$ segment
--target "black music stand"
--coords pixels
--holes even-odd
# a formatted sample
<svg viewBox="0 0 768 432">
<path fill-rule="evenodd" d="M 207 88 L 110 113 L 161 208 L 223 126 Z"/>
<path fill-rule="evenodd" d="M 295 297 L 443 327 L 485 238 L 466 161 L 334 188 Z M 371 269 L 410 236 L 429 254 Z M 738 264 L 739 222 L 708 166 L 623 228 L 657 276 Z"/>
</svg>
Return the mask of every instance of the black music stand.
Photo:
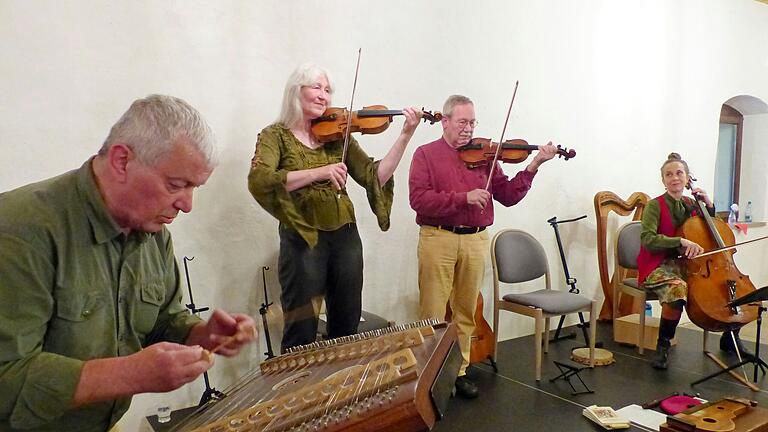
<svg viewBox="0 0 768 432">
<path fill-rule="evenodd" d="M 264 302 L 260 305 L 259 314 L 261 315 L 266 343 L 267 347 L 267 351 L 264 353 L 267 360 L 275 357 L 272 347 L 267 317 L 268 309 L 273 303 L 268 301 L 268 294 L 267 289 L 265 272 L 270 269 L 268 266 L 262 266 L 263 289 L 264 293 Z"/>
<path fill-rule="evenodd" d="M 558 221 L 556 216 L 547 220 L 554 230 L 559 251 L 560 258 L 562 263 L 566 282 L 570 287 L 569 292 L 575 294 L 579 294 L 579 290 L 576 286 L 577 280 L 570 275 L 558 227 L 558 224 L 573 222 L 578 221 L 587 217 L 587 214 L 579 217 L 566 220 Z M 554 336 L 550 341 L 555 342 L 564 339 L 576 338 L 576 334 L 572 333 L 561 335 L 561 331 L 565 320 L 565 315 L 561 315 Z M 581 328 L 586 347 L 590 346 L 588 331 L 589 323 L 585 321 L 582 311 L 578 313 L 580 323 L 576 326 Z M 595 346 L 598 348 L 602 348 L 602 342 L 597 342 Z"/>
<path fill-rule="evenodd" d="M 562 379 L 568 383 L 572 390 L 572 395 L 587 394 L 591 394 L 595 392 L 589 388 L 579 375 L 581 371 L 589 367 L 590 366 L 574 366 L 554 360 L 553 362 L 560 372 L 560 375 L 550 379 L 550 383 L 560 379 Z M 570 378 L 574 376 L 578 379 L 585 390 L 577 391 Z"/>
<path fill-rule="evenodd" d="M 722 370 L 705 377 L 692 383 L 691 386 L 705 381 L 721 374 L 726 373 L 750 363 L 754 364 L 753 380 L 756 384 L 758 377 L 758 366 L 765 376 L 768 366 L 760 357 L 760 347 L 761 333 L 762 313 L 767 309 L 762 305 L 762 301 L 768 300 L 768 286 L 765 286 L 730 302 L 726 305 L 733 308 L 750 303 L 757 303 L 758 310 L 756 338 L 754 356 L 745 357 L 739 362 Z"/>
<path fill-rule="evenodd" d="M 205 388 L 200 400 L 198 406 L 202 406 L 211 400 L 219 400 L 226 396 L 223 392 L 211 387 L 208 372 L 203 372 Z M 187 262 L 195 259 L 192 257 L 183 256 L 183 261 L 190 299 L 190 303 L 185 305 L 193 314 L 199 317 L 201 312 L 209 310 L 209 307 L 204 307 L 198 308 L 194 302 Z"/>
</svg>

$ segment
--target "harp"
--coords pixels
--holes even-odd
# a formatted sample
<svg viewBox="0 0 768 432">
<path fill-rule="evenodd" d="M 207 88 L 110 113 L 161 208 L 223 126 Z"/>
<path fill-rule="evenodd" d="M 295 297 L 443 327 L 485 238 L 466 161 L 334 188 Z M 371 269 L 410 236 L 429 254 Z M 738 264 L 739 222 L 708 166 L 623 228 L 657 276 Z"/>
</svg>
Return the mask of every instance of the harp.
<svg viewBox="0 0 768 432">
<path fill-rule="evenodd" d="M 227 396 L 202 406 L 171 430 L 175 432 L 201 432 L 344 431 L 419 431 L 431 429 L 440 417 L 450 395 L 461 361 L 455 326 L 433 320 L 426 320 L 293 348 L 284 355 L 267 360 L 225 392 Z"/>
</svg>

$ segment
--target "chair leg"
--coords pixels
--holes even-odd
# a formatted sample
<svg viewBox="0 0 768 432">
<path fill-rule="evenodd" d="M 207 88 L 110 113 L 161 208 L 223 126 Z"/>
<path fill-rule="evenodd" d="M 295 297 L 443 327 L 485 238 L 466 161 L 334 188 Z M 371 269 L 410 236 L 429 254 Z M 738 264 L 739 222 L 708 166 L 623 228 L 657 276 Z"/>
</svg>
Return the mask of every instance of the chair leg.
<svg viewBox="0 0 768 432">
<path fill-rule="evenodd" d="M 494 341 L 492 358 L 492 362 L 495 363 L 497 359 L 498 345 L 498 336 L 499 314 L 499 307 L 498 300 L 494 298 L 494 306 L 493 327 Z"/>
<path fill-rule="evenodd" d="M 551 319 L 546 317 L 544 321 L 545 323 L 543 335 L 543 351 L 544 353 L 548 353 L 549 341 L 550 327 L 551 323 L 550 324 Z"/>
<path fill-rule="evenodd" d="M 590 352 L 590 367 L 595 367 L 595 354 L 597 322 L 597 317 L 599 313 L 598 308 L 598 302 L 593 300 L 592 303 L 590 313 L 590 342 L 589 346 Z"/>
<path fill-rule="evenodd" d="M 640 312 L 639 320 L 638 343 L 637 345 L 639 354 L 642 355 L 644 352 L 644 348 L 645 326 L 645 313 L 644 309 Z M 645 302 L 643 296 L 643 305 Z"/>
<path fill-rule="evenodd" d="M 616 284 L 614 282 L 613 285 L 612 308 L 612 322 L 613 340 L 616 341 L 616 321 L 618 314 L 617 310 L 619 303 L 618 298 L 621 292 L 617 288 Z"/>
<path fill-rule="evenodd" d="M 542 332 L 544 325 L 543 321 L 544 321 L 541 311 L 537 311 L 535 318 L 534 316 L 535 322 L 534 343 L 535 345 L 535 378 L 537 382 L 541 380 L 541 372 L 542 350 Z"/>
<path fill-rule="evenodd" d="M 708 330 L 704 330 L 703 335 L 703 348 L 702 346 L 703 352 L 707 352 L 707 344 L 709 335 L 709 331 Z"/>
</svg>

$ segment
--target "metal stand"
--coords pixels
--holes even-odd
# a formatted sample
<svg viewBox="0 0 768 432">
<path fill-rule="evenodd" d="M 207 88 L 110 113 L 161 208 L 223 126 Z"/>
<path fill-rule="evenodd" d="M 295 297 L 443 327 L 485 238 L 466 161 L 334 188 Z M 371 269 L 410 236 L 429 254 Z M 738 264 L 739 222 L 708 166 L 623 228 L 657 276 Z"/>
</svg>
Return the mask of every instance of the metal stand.
<svg viewBox="0 0 768 432">
<path fill-rule="evenodd" d="M 259 314 L 261 315 L 266 343 L 267 347 L 267 351 L 265 353 L 266 359 L 270 359 L 275 357 L 272 347 L 271 342 L 268 324 L 266 316 L 269 308 L 273 303 L 268 301 L 268 295 L 266 282 L 265 273 L 270 268 L 267 266 L 262 266 L 263 289 L 264 291 L 264 301 L 261 305 L 259 310 Z"/>
<path fill-rule="evenodd" d="M 594 393 L 584 382 L 578 374 L 589 366 L 574 366 L 563 363 L 557 361 L 553 361 L 556 367 L 560 370 L 561 374 L 551 379 L 550 382 L 553 382 L 559 379 L 565 380 L 572 389 L 572 395 L 585 394 L 590 394 Z M 585 390 L 581 391 L 577 391 L 570 379 L 574 376 L 578 379 Z"/>
<path fill-rule="evenodd" d="M 734 341 L 740 361 L 732 366 L 727 366 L 709 352 L 705 353 L 720 365 L 724 369 L 694 382 L 690 385 L 695 385 L 710 379 L 723 373 L 729 373 L 754 391 L 760 391 L 757 386 L 746 380 L 746 372 L 743 377 L 735 373 L 734 369 L 741 367 L 750 363 L 754 364 L 753 376 L 753 380 L 756 384 L 758 376 L 758 367 L 765 376 L 768 365 L 760 358 L 760 349 L 762 318 L 762 313 L 767 309 L 763 306 L 762 301 L 768 300 L 768 286 L 758 289 L 728 303 L 727 306 L 735 309 L 739 306 L 747 304 L 757 306 L 758 310 L 758 314 L 756 322 L 757 327 L 754 356 L 746 357 L 742 359 L 740 354 L 734 336 Z"/>
<path fill-rule="evenodd" d="M 566 220 L 558 221 L 556 216 L 547 220 L 554 230 L 559 251 L 560 258 L 563 266 L 566 282 L 570 287 L 569 292 L 575 294 L 579 294 L 579 290 L 576 286 L 577 280 L 570 275 L 561 239 L 559 233 L 558 224 L 573 222 L 586 218 L 587 214 L 580 217 Z M 560 335 L 565 318 L 565 315 L 561 315 L 554 337 L 550 341 L 555 342 L 564 339 L 571 339 L 576 337 L 575 333 Z M 582 311 L 578 313 L 580 324 L 576 324 L 582 331 L 586 346 L 590 345 L 588 333 L 589 323 L 585 321 Z M 596 343 L 596 347 L 602 347 L 602 343 Z"/>
<path fill-rule="evenodd" d="M 758 367 L 762 372 L 764 376 L 766 373 L 766 368 L 768 365 L 760 357 L 760 338 L 762 322 L 762 313 L 767 310 L 761 303 L 758 307 L 758 311 L 756 339 L 755 345 L 754 356 L 751 360 L 752 363 L 754 363 L 753 376 L 753 382 L 757 383 L 758 377 Z"/>
<path fill-rule="evenodd" d="M 206 370 L 203 374 L 205 385 L 205 390 L 199 402 L 198 406 L 201 406 L 212 400 L 219 400 L 227 396 L 222 392 L 210 386 L 208 373 Z M 187 262 L 194 260 L 194 257 L 190 258 L 184 256 L 183 261 L 185 272 L 188 288 L 190 303 L 185 305 L 193 314 L 199 317 L 199 313 L 209 310 L 209 307 L 197 308 L 194 302 L 193 297 Z"/>
<path fill-rule="evenodd" d="M 708 380 L 724 373 L 730 373 L 735 370 L 736 369 L 751 363 L 754 365 L 753 374 L 753 382 L 757 383 L 758 377 L 758 367 L 762 372 L 764 376 L 766 373 L 766 369 L 768 366 L 760 357 L 760 341 L 761 335 L 762 313 L 767 310 L 761 303 L 758 307 L 757 328 L 754 356 L 746 356 L 739 362 L 733 365 L 725 367 L 725 363 L 719 363 L 723 369 L 691 383 L 692 386 Z M 742 382 L 749 387 L 756 391 L 760 389 L 755 389 L 745 378 Z M 741 375 L 736 374 L 736 378 L 742 378 Z M 734 371 L 732 375 L 736 373 Z"/>
</svg>

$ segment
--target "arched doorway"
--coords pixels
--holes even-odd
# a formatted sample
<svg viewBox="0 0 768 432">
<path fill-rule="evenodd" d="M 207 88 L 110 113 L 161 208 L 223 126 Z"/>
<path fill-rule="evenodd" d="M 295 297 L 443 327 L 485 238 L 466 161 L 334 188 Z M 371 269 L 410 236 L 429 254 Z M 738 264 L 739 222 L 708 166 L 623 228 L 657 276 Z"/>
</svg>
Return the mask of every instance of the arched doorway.
<svg viewBox="0 0 768 432">
<path fill-rule="evenodd" d="M 739 95 L 729 99 L 722 105 L 719 123 L 719 137 L 715 169 L 715 180 L 714 195 L 715 205 L 719 215 L 727 215 L 731 203 L 737 203 L 740 207 L 739 220 L 744 220 L 747 203 L 751 202 L 752 220 L 765 220 L 768 213 L 768 173 L 765 166 L 768 161 L 768 104 L 759 98 L 747 95 Z"/>
</svg>

